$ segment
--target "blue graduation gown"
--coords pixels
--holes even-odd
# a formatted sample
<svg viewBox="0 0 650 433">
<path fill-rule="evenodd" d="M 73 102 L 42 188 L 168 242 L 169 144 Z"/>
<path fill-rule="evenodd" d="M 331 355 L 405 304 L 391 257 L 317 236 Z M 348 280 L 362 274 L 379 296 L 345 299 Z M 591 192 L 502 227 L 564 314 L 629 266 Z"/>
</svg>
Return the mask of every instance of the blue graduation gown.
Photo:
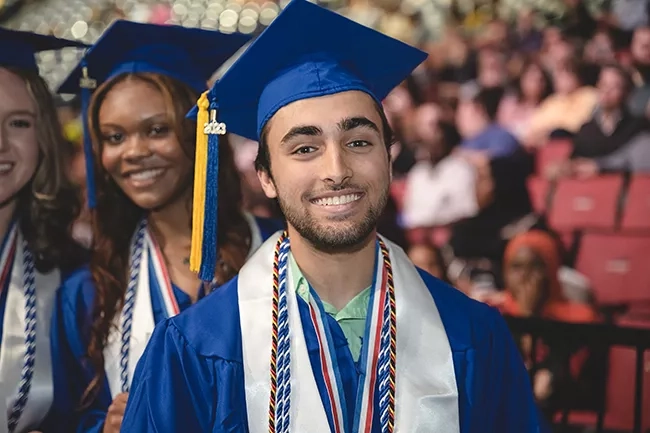
<svg viewBox="0 0 650 433">
<path fill-rule="evenodd" d="M 47 421 L 48 429 L 43 433 L 101 433 L 108 408 L 113 400 L 108 382 L 105 377 L 96 397 L 90 406 L 79 411 L 81 397 L 95 375 L 87 363 L 86 358 L 90 327 L 95 299 L 95 289 L 89 269 L 85 267 L 74 272 L 65 279 L 57 295 L 57 302 L 54 313 L 51 332 L 54 386 L 54 402 Z M 150 287 L 152 308 L 155 324 L 166 319 L 166 312 L 156 279 L 150 278 Z M 281 222 L 264 218 L 255 218 L 263 241 L 282 228 Z M 181 312 L 192 306 L 189 296 L 172 284 L 174 294 Z M 150 263 L 149 275 L 154 275 L 153 267 Z"/>
<path fill-rule="evenodd" d="M 248 431 L 237 288 L 236 278 L 192 310 L 159 324 L 137 366 L 122 428 L 122 432 L 196 432 L 231 433 Z M 458 389 L 461 433 L 538 433 L 546 430 L 534 401 L 527 372 L 505 322 L 495 309 L 470 299 L 460 292 L 420 270 L 421 275 L 436 303 L 451 346 Z M 340 328 L 332 318 L 330 325 L 335 334 L 335 345 L 347 401 L 353 402 L 358 373 Z M 303 325 L 313 371 L 318 371 L 314 330 Z M 315 375 L 322 401 L 326 401 L 323 381 Z M 301 316 L 306 315 L 307 304 L 299 302 Z M 372 431 L 378 431 L 376 422 Z"/>
</svg>

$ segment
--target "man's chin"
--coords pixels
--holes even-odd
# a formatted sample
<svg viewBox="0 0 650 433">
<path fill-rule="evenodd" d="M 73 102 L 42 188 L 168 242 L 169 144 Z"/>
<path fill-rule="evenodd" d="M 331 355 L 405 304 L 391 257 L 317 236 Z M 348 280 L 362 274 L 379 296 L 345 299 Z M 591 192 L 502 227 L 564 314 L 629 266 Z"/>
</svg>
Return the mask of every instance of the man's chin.
<svg viewBox="0 0 650 433">
<path fill-rule="evenodd" d="M 336 227 L 336 224 L 329 224 L 320 226 L 311 230 L 304 231 L 299 234 L 304 238 L 318 250 L 334 253 L 354 252 L 359 250 L 366 246 L 373 230 L 366 230 L 362 231 L 360 227 L 350 227 L 344 228 L 340 227 Z"/>
</svg>

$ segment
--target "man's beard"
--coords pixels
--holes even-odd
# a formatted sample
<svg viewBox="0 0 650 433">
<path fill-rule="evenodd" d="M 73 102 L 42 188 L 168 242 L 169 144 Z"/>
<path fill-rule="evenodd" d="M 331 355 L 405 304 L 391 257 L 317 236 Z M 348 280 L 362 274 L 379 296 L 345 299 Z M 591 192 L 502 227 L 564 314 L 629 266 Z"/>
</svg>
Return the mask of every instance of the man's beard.
<svg viewBox="0 0 650 433">
<path fill-rule="evenodd" d="M 357 223 L 346 223 L 346 218 L 329 220 L 340 223 L 340 227 L 333 227 L 329 224 L 322 224 L 316 220 L 312 214 L 306 210 L 290 205 L 278 193 L 278 203 L 288 223 L 317 250 L 333 253 L 354 251 L 364 246 L 367 239 L 375 229 L 387 203 L 389 191 L 388 185 L 380 196 L 378 201 L 371 204 L 363 218 Z"/>
</svg>

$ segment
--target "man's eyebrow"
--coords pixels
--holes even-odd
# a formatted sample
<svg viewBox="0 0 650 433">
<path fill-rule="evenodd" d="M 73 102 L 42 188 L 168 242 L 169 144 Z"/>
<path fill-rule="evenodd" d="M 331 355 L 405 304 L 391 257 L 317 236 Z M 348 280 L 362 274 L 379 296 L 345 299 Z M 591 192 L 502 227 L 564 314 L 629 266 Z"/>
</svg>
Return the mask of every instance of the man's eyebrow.
<svg viewBox="0 0 650 433">
<path fill-rule="evenodd" d="M 338 124 L 338 128 L 342 131 L 349 131 L 358 128 L 367 128 L 372 130 L 378 133 L 380 132 L 378 126 L 368 118 L 363 116 L 356 116 L 354 117 L 349 117 L 341 120 Z"/>
<path fill-rule="evenodd" d="M 321 128 L 311 125 L 300 125 L 291 128 L 284 136 L 281 141 L 281 144 L 285 144 L 295 137 L 302 136 L 317 136 L 322 135 L 323 132 Z"/>
</svg>

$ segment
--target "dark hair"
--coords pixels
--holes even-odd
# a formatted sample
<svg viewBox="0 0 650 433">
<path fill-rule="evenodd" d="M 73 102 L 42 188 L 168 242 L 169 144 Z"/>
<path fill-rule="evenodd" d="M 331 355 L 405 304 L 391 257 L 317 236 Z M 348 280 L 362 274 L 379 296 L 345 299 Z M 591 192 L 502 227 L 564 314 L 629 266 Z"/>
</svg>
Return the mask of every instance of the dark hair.
<svg viewBox="0 0 650 433">
<path fill-rule="evenodd" d="M 558 71 L 566 72 L 575 76 L 582 86 L 586 81 L 588 73 L 586 66 L 583 62 L 578 59 L 573 58 L 562 62 L 558 65 Z"/>
<path fill-rule="evenodd" d="M 521 72 L 515 83 L 514 90 L 516 98 L 520 102 L 523 100 L 522 81 L 524 75 L 532 68 L 536 68 L 542 73 L 543 85 L 544 87 L 540 96 L 540 102 L 542 101 L 552 94 L 553 89 L 552 85 L 552 81 L 549 75 L 539 60 L 535 58 L 531 57 L 526 59 L 521 69 Z"/>
<path fill-rule="evenodd" d="M 631 74 L 623 67 L 619 64 L 609 62 L 601 66 L 600 73 L 601 74 L 606 70 L 611 70 L 618 74 L 624 83 L 624 89 L 625 95 L 629 93 L 635 88 L 634 83 Z"/>
<path fill-rule="evenodd" d="M 28 92 L 34 101 L 36 110 L 36 136 L 39 148 L 39 162 L 34 174 L 26 186 L 17 195 L 17 213 L 21 231 L 34 258 L 34 265 L 39 272 L 45 273 L 57 268 L 68 272 L 83 263 L 87 255 L 84 249 L 72 237 L 72 227 L 81 210 L 79 191 L 66 175 L 67 156 L 65 143 L 51 94 L 44 80 L 35 72 L 11 68 L 6 68 L 24 81 Z"/>
<path fill-rule="evenodd" d="M 495 87 L 483 88 L 472 98 L 472 102 L 482 107 L 488 117 L 491 121 L 495 121 L 497 114 L 499 105 L 505 93 L 505 89 L 500 86 Z"/>
<path fill-rule="evenodd" d="M 87 356 L 95 375 L 85 392 L 81 403 L 84 408 L 91 403 L 100 388 L 104 375 L 104 358 L 103 353 L 114 318 L 122 307 L 127 285 L 131 238 L 138 222 L 147 213 L 128 198 L 114 182 L 95 157 L 93 161 L 97 194 L 97 207 L 92 211 L 93 251 L 90 268 L 96 292 Z M 228 186 L 219 190 L 217 235 L 221 262 L 216 271 L 217 282 L 224 283 L 233 277 L 243 265 L 247 256 L 250 231 L 248 224 L 241 212 L 242 195 L 240 180 L 234 161 L 233 151 L 225 136 L 220 139 L 220 159 L 219 184 Z M 94 154 L 101 155 L 101 132 L 99 128 L 99 113 L 101 105 L 107 94 L 119 83 L 129 80 L 139 80 L 156 88 L 163 96 L 177 138 L 188 158 L 194 159 L 196 131 L 196 124 L 184 116 L 196 102 L 198 95 L 185 84 L 167 76 L 153 73 L 135 73 L 121 75 L 105 83 L 94 92 L 88 114 Z M 188 201 L 188 211 L 192 205 Z"/>
<path fill-rule="evenodd" d="M 255 169 L 258 171 L 263 171 L 270 174 L 270 159 L 267 138 L 269 126 L 269 122 L 267 122 L 262 129 L 260 136 L 258 151 L 255 161 Z M 383 139 L 387 149 L 389 149 L 395 143 L 395 139 L 393 131 L 388 121 L 382 106 L 375 101 L 374 104 L 375 108 L 381 119 L 381 126 L 383 135 Z"/>
<path fill-rule="evenodd" d="M 438 120 L 438 128 L 440 128 L 445 147 L 450 151 L 454 149 L 462 140 L 462 138 L 458 130 L 453 122 L 442 120 Z"/>
</svg>

